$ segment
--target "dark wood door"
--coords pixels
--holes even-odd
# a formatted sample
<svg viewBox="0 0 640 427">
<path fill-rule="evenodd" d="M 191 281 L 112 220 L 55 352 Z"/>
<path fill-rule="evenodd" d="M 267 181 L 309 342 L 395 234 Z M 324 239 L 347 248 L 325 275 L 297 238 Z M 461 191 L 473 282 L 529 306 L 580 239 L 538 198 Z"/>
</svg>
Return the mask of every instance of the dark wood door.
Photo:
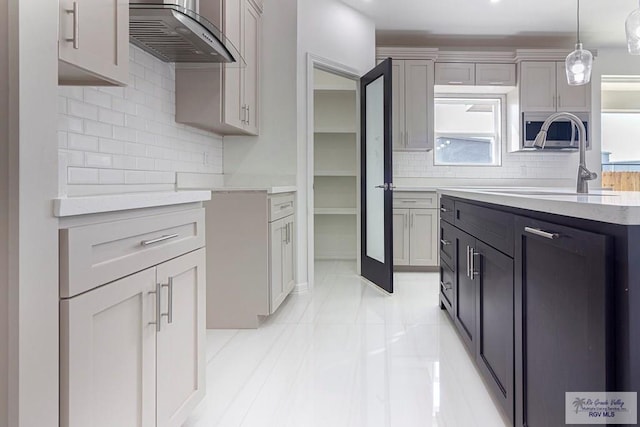
<svg viewBox="0 0 640 427">
<path fill-rule="evenodd" d="M 472 252 L 477 241 L 471 236 L 459 230 L 455 229 L 456 271 L 455 289 L 454 293 L 455 299 L 454 309 L 455 311 L 454 322 L 465 344 L 472 353 L 475 354 L 476 312 L 476 297 L 477 289 L 475 276 L 477 276 L 478 270 L 473 271 L 472 266 Z"/>
<path fill-rule="evenodd" d="M 392 89 L 392 67 L 391 61 L 389 57 L 360 79 L 361 115 L 361 275 L 390 294 L 393 292 L 393 280 L 392 173 L 392 113 L 391 109 Z"/>
<path fill-rule="evenodd" d="M 477 339 L 477 348 L 476 361 L 480 371 L 486 379 L 486 383 L 502 406 L 509 419 L 513 422 L 514 412 L 514 336 L 513 319 L 514 313 L 513 296 L 514 270 L 512 258 L 477 240 L 475 248 L 478 254 L 475 263 L 480 273 L 477 277 L 478 292 L 476 309 L 478 314 L 476 335 Z"/>
<path fill-rule="evenodd" d="M 516 399 L 515 426 L 552 427 L 565 426 L 565 391 L 606 391 L 613 383 L 611 357 L 607 353 L 609 319 L 607 314 L 610 255 L 610 242 L 606 236 L 517 216 L 516 221 L 515 290 L 515 307 Z"/>
</svg>

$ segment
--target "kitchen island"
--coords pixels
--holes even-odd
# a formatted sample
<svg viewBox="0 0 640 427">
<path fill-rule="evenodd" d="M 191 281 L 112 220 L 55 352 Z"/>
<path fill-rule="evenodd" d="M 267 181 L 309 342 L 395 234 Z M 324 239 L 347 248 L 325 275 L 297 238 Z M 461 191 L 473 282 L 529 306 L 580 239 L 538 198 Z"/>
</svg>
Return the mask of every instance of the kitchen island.
<svg viewBox="0 0 640 427">
<path fill-rule="evenodd" d="M 494 397 L 515 426 L 562 426 L 565 421 L 565 392 L 639 391 L 640 387 L 640 262 L 640 193 L 597 191 L 587 194 L 575 194 L 573 190 L 528 188 L 514 189 L 493 188 L 489 189 L 440 189 L 440 241 L 441 307 L 449 312 L 462 340 L 469 350 Z"/>
</svg>

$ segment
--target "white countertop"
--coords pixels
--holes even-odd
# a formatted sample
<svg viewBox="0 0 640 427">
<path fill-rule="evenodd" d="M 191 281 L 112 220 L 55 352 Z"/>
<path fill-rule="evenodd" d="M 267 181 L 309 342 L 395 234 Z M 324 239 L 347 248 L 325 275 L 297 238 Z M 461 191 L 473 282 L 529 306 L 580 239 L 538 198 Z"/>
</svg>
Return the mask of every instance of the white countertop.
<svg viewBox="0 0 640 427">
<path fill-rule="evenodd" d="M 589 194 L 561 194 L 565 193 L 575 193 L 575 188 L 570 189 L 562 188 L 539 188 L 530 187 L 526 188 L 442 188 L 438 190 L 439 194 L 494 204 L 590 220 L 623 225 L 640 225 L 640 192 L 624 192 L 604 190 L 590 190 Z M 524 194 L 514 194 L 513 191 L 522 191 Z M 536 192 L 543 192 L 548 194 L 530 194 Z"/>
<path fill-rule="evenodd" d="M 294 192 L 298 191 L 296 186 L 275 186 L 273 187 L 219 187 L 211 188 L 210 191 L 217 192 L 232 192 L 236 191 L 253 192 L 267 192 L 267 194 L 277 194 Z"/>
<path fill-rule="evenodd" d="M 438 187 L 418 186 L 398 186 L 394 187 L 393 191 L 398 192 L 434 192 L 438 190 Z"/>
<path fill-rule="evenodd" d="M 54 217 L 62 217 L 118 211 L 172 205 L 205 201 L 211 199 L 211 191 L 180 191 L 158 192 L 132 193 L 78 197 L 60 198 L 53 200 Z"/>
</svg>

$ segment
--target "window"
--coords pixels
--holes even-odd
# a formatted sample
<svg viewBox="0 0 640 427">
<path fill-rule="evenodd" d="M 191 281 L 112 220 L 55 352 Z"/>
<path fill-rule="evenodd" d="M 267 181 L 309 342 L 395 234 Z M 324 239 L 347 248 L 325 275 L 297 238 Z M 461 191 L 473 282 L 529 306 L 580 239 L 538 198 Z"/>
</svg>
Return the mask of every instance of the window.
<svg viewBox="0 0 640 427">
<path fill-rule="evenodd" d="M 503 98 L 498 97 L 488 98 L 482 98 L 477 97 L 464 97 L 440 96 L 435 99 L 435 144 L 434 159 L 435 165 L 446 165 L 495 166 L 500 165 L 500 154 L 502 127 L 502 106 L 504 105 Z"/>
</svg>

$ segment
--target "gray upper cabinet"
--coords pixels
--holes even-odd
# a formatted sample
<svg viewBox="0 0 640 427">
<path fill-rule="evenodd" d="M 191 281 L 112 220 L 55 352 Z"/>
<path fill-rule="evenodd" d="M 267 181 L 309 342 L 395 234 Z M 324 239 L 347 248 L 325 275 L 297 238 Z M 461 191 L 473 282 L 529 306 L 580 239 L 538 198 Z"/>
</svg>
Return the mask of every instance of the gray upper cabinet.
<svg viewBox="0 0 640 427">
<path fill-rule="evenodd" d="M 563 62 L 548 61 L 544 62 L 533 61 L 531 62 L 521 62 L 520 67 L 520 104 L 522 112 L 554 112 L 558 111 L 591 112 L 591 85 L 569 86 L 566 77 Z"/>
<path fill-rule="evenodd" d="M 433 134 L 432 130 L 433 116 L 433 62 L 428 60 L 393 60 L 393 69 L 392 73 L 393 83 L 392 117 L 393 137 L 393 147 L 395 151 L 429 150 L 433 148 Z"/>
<path fill-rule="evenodd" d="M 484 63 L 435 63 L 435 85 L 491 86 L 516 86 L 516 68 L 515 64 L 509 63 L 498 64 Z"/>
<path fill-rule="evenodd" d="M 435 85 L 475 85 L 475 64 L 471 63 L 435 63 Z"/>
<path fill-rule="evenodd" d="M 475 64 L 475 84 L 481 86 L 516 86 L 516 68 L 515 64 Z"/>
<path fill-rule="evenodd" d="M 176 121 L 223 135 L 258 135 L 260 119 L 260 87 L 261 37 L 262 29 L 261 4 L 250 0 L 214 0 L 207 2 L 201 2 L 200 10 L 201 14 L 223 30 L 224 34 L 242 56 L 244 63 L 235 63 L 219 67 L 191 65 L 180 65 L 176 70 Z"/>
<path fill-rule="evenodd" d="M 58 48 L 59 58 L 58 77 L 60 85 L 84 85 L 99 86 L 114 85 L 123 86 L 127 84 L 129 75 L 129 3 L 125 0 L 59 0 L 59 33 Z"/>
</svg>

